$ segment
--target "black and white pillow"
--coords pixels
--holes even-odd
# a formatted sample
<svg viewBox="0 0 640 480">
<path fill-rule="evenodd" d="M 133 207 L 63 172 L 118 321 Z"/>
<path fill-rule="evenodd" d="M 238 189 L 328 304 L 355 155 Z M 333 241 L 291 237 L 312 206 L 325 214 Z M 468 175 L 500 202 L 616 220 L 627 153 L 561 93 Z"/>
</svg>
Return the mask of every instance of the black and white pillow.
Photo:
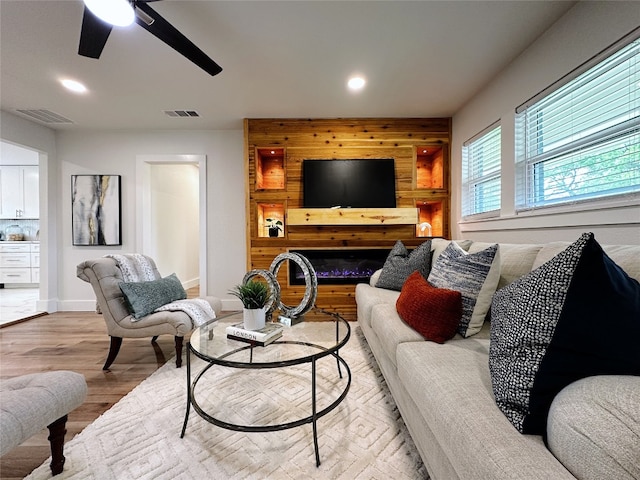
<svg viewBox="0 0 640 480">
<path fill-rule="evenodd" d="M 551 260 L 497 292 L 492 303 L 490 355 L 489 363 L 495 400 L 498 406 L 510 421 L 521 433 L 545 435 L 548 412 L 554 397 L 566 386 L 579 379 L 595 375 L 640 375 L 640 357 L 637 344 L 640 333 L 640 284 L 629 276 L 606 255 L 591 233 L 587 233 Z"/>
<path fill-rule="evenodd" d="M 431 240 L 426 241 L 409 253 L 402 241 L 398 240 L 388 255 L 378 279 L 375 285 L 376 287 L 400 291 L 407 278 L 415 271 L 419 271 L 426 280 L 431 268 Z"/>
<path fill-rule="evenodd" d="M 500 278 L 500 268 L 499 249 L 497 243 L 482 251 L 470 254 L 465 251 L 455 242 L 451 242 L 433 264 L 428 280 L 434 287 L 453 290 L 461 292 L 463 311 L 461 320 L 457 330 L 462 336 L 467 337 L 480 331 L 485 320 Z"/>
</svg>

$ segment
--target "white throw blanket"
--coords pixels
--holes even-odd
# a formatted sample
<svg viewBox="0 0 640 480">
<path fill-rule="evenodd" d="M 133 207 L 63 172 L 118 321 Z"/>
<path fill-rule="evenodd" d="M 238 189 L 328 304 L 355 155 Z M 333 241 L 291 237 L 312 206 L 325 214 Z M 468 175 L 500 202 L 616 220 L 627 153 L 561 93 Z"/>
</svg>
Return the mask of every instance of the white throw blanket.
<svg viewBox="0 0 640 480">
<path fill-rule="evenodd" d="M 191 318 L 194 328 L 200 326 L 216 317 L 215 312 L 207 300 L 199 298 L 191 299 L 179 300 L 162 306 L 155 310 L 155 312 L 166 311 L 183 311 Z"/>
<path fill-rule="evenodd" d="M 131 282 L 150 281 L 159 279 L 160 275 L 155 273 L 154 268 L 148 257 L 141 254 L 108 254 L 105 257 L 114 259 L 122 273 L 123 279 L 126 282 Z"/>
<path fill-rule="evenodd" d="M 123 281 L 128 282 L 153 281 L 161 278 L 149 258 L 141 254 L 110 254 L 104 256 L 114 259 L 122 273 Z M 154 312 L 169 311 L 183 311 L 190 317 L 194 328 L 203 324 L 215 318 L 215 312 L 207 300 L 199 299 L 188 299 L 175 301 L 164 305 L 155 310 Z M 132 318 L 133 323 L 140 319 Z"/>
</svg>

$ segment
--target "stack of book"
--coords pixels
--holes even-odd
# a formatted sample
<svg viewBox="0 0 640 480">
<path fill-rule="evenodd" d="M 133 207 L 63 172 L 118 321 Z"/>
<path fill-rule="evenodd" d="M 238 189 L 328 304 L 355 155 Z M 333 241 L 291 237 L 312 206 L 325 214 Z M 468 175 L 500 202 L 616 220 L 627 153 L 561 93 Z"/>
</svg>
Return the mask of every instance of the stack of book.
<svg viewBox="0 0 640 480">
<path fill-rule="evenodd" d="M 282 336 L 283 332 L 283 326 L 277 323 L 267 322 L 265 327 L 259 330 L 247 330 L 243 328 L 243 323 L 234 324 L 226 327 L 226 332 L 227 338 L 245 342 L 260 346 L 266 346 Z"/>
</svg>

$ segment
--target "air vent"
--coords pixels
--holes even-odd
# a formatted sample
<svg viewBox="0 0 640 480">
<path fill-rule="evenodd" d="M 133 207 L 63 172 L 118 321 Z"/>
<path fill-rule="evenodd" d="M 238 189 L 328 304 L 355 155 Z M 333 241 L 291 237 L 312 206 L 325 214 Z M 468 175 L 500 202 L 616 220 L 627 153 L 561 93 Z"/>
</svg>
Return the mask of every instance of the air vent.
<svg viewBox="0 0 640 480">
<path fill-rule="evenodd" d="M 180 117 L 184 118 L 193 117 L 200 117 L 199 113 L 197 111 L 189 110 L 165 110 L 164 112 L 167 116 L 172 117 Z"/>
<path fill-rule="evenodd" d="M 58 114 L 54 112 L 44 109 L 17 109 L 16 112 L 35 120 L 43 123 L 50 124 L 73 124 L 73 121 Z"/>
</svg>

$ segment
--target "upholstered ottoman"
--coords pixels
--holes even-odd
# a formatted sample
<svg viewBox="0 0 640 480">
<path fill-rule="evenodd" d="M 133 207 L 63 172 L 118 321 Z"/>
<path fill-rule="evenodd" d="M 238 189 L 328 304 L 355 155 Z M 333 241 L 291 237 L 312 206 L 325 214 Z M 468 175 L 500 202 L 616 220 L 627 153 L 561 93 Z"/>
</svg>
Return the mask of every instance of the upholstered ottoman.
<svg viewBox="0 0 640 480">
<path fill-rule="evenodd" d="M 582 480 L 599 480 L 604 479 L 631 480 L 640 479 L 640 377 L 630 376 L 592 376 L 577 381 L 564 388 L 555 398 L 550 409 L 547 424 L 547 431 L 549 448 L 571 473 Z"/>
<path fill-rule="evenodd" d="M 67 414 L 83 403 L 87 393 L 87 385 L 83 375 L 69 371 L 55 371 L 25 375 L 0 381 L 0 457 L 46 427 L 49 428 L 52 460 L 50 465 L 53 476 L 62 473 L 64 463 L 63 447 Z"/>
</svg>

